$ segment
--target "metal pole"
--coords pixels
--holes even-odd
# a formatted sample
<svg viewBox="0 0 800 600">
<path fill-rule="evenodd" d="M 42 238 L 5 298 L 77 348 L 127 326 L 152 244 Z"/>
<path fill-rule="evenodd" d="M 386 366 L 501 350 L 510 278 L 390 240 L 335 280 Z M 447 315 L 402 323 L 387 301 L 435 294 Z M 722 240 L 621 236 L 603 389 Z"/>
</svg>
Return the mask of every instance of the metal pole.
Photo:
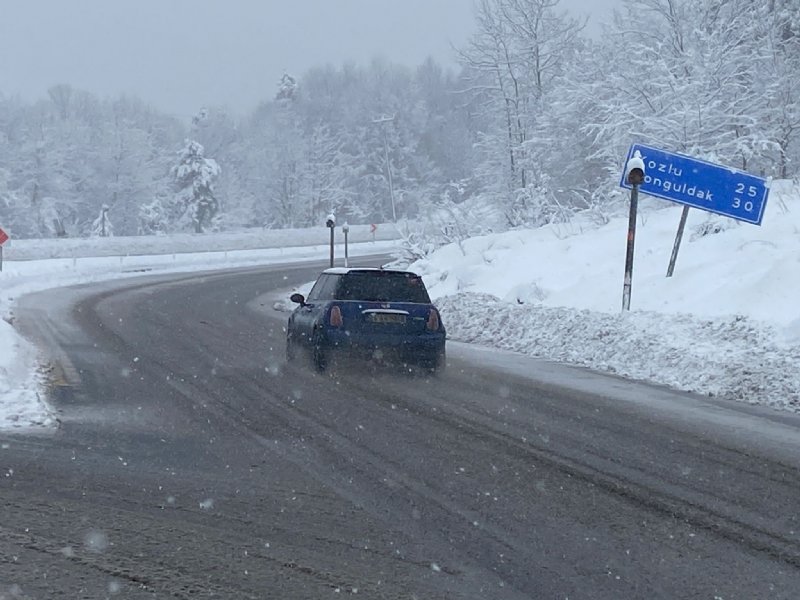
<svg viewBox="0 0 800 600">
<path fill-rule="evenodd" d="M 383 133 L 386 165 L 388 177 L 388 183 L 389 187 L 392 211 L 393 222 L 397 222 L 394 192 L 393 189 L 393 181 L 390 162 L 389 163 L 388 142 L 385 127 Z"/>
<path fill-rule="evenodd" d="M 667 273 L 668 278 L 673 276 L 675 266 L 681 243 L 690 206 L 684 206 L 682 212 L 676 237 L 673 248 Z"/>
<path fill-rule="evenodd" d="M 334 227 L 330 227 L 330 267 L 333 268 L 334 266 Z"/>
<path fill-rule="evenodd" d="M 387 172 L 387 176 L 391 201 L 393 222 L 397 222 L 395 200 L 393 186 L 393 181 L 391 167 L 389 160 L 388 144 L 388 140 L 386 128 L 384 124 L 394 120 L 394 115 L 390 117 L 385 115 L 378 119 L 374 119 L 372 122 L 381 125 L 383 134 L 385 157 Z"/>
<path fill-rule="evenodd" d="M 630 310 L 630 304 L 632 288 L 632 278 L 634 254 L 634 248 L 638 199 L 638 184 L 633 184 L 630 197 L 630 206 L 626 258 L 623 292 L 623 299 L 622 308 L 625 312 Z"/>
<path fill-rule="evenodd" d="M 345 267 L 349 267 L 349 262 L 348 241 L 348 237 L 349 229 L 345 229 L 344 232 L 345 243 L 344 252 L 344 265 Z"/>
</svg>

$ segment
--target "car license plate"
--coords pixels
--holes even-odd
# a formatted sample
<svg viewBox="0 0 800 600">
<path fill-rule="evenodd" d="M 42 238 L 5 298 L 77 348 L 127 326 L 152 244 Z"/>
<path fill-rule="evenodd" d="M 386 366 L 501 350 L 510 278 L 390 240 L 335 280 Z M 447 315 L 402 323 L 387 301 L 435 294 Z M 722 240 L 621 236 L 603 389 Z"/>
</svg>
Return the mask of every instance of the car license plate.
<svg viewBox="0 0 800 600">
<path fill-rule="evenodd" d="M 402 314 L 386 313 L 368 313 L 368 320 L 374 323 L 402 324 L 406 322 L 406 316 Z"/>
</svg>

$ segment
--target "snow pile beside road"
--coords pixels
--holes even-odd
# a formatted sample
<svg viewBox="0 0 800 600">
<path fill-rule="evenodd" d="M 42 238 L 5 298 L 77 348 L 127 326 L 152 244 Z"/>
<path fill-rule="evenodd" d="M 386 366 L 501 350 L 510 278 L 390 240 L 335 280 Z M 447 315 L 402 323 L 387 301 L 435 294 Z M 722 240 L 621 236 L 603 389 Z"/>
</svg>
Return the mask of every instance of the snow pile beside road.
<svg viewBox="0 0 800 600">
<path fill-rule="evenodd" d="M 0 430 L 21 427 L 49 427 L 55 424 L 55 416 L 44 399 L 44 381 L 40 372 L 36 349 L 26 340 L 20 336 L 8 322 L 0 319 L 0 385 Z"/>
<path fill-rule="evenodd" d="M 510 304 L 488 294 L 463 293 L 441 298 L 437 301 L 450 337 L 461 341 L 510 350 L 537 357 L 589 367 L 631 378 L 661 383 L 679 389 L 753 403 L 762 403 L 778 408 L 800 411 L 800 346 L 784 346 L 776 342 L 776 333 L 772 328 L 743 317 L 730 317 L 707 320 L 687 315 L 668 315 L 644 311 L 612 315 L 592 311 L 528 304 Z"/>
</svg>

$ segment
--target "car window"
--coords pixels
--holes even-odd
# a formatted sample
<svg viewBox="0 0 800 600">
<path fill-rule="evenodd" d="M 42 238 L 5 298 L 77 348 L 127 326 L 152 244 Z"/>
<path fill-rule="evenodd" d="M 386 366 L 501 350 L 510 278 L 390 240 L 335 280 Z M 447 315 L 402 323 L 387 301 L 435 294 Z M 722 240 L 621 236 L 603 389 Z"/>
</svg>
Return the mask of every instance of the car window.
<svg viewBox="0 0 800 600">
<path fill-rule="evenodd" d="M 327 275 L 321 275 L 319 277 L 310 291 L 307 300 L 310 301 L 316 301 L 319 297 L 320 292 L 324 286 L 326 279 Z"/>
<path fill-rule="evenodd" d="M 334 299 L 334 293 L 340 276 L 336 275 L 328 274 L 324 276 L 324 282 L 319 292 L 318 301 L 326 301 Z"/>
<path fill-rule="evenodd" d="M 321 274 L 309 293 L 308 301 L 322 302 L 334 299 L 334 291 L 336 287 L 339 276 L 330 274 Z"/>
<path fill-rule="evenodd" d="M 335 298 L 341 300 L 357 300 L 395 302 L 430 303 L 430 299 L 422 279 L 417 275 L 410 273 L 371 271 L 353 271 L 342 277 L 337 288 Z"/>
</svg>

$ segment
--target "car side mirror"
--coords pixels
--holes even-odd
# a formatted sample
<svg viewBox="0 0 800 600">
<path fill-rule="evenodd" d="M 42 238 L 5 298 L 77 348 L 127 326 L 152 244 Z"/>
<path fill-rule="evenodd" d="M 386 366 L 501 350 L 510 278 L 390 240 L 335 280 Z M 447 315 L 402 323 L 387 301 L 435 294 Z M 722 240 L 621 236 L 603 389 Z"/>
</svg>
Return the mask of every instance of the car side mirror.
<svg viewBox="0 0 800 600">
<path fill-rule="evenodd" d="M 290 296 L 290 300 L 295 303 L 299 304 L 302 306 L 306 305 L 305 304 L 305 298 L 303 294 L 297 293 L 295 293 Z"/>
</svg>

